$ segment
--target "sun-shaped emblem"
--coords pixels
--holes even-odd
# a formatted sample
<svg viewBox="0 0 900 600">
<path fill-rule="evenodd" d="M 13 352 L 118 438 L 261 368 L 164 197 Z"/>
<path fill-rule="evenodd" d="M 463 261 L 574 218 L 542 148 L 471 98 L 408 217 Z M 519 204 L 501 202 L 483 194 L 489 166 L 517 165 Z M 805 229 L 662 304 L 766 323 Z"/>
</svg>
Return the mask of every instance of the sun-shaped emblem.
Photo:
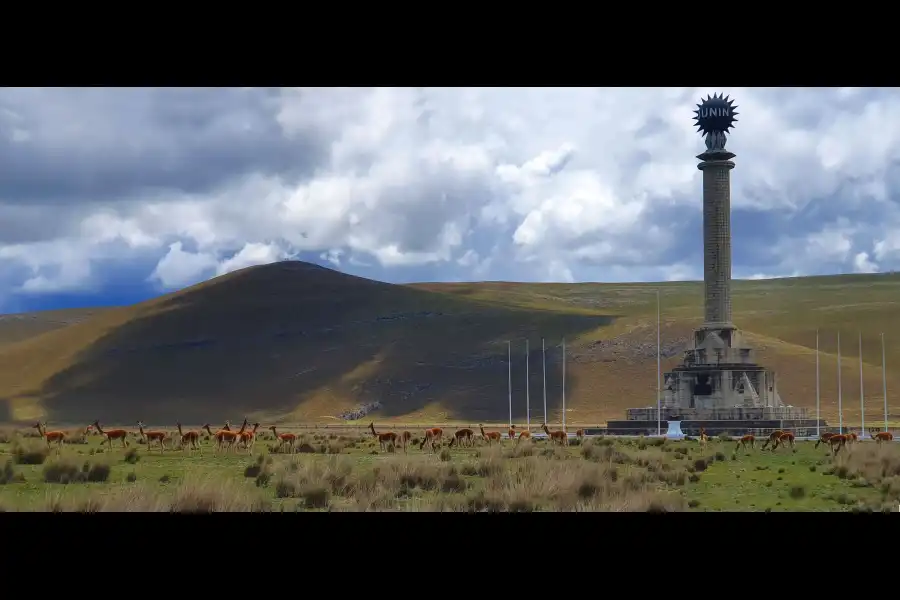
<svg viewBox="0 0 900 600">
<path fill-rule="evenodd" d="M 729 96 L 715 95 L 709 96 L 699 104 L 694 117 L 698 131 L 701 135 L 705 135 L 716 132 L 727 133 L 737 120 L 735 116 L 740 113 L 735 112 L 737 106 L 733 106 L 734 100 L 729 100 Z"/>
</svg>

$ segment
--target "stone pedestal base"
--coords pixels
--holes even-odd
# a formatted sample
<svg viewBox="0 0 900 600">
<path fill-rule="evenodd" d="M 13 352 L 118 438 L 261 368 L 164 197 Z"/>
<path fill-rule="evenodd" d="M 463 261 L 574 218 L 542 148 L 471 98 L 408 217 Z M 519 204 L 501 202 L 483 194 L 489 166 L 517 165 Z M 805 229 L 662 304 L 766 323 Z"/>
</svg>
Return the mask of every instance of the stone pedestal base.
<svg viewBox="0 0 900 600">
<path fill-rule="evenodd" d="M 681 428 L 681 421 L 668 421 L 668 430 L 664 436 L 668 439 L 682 439 L 684 435 Z"/>
</svg>

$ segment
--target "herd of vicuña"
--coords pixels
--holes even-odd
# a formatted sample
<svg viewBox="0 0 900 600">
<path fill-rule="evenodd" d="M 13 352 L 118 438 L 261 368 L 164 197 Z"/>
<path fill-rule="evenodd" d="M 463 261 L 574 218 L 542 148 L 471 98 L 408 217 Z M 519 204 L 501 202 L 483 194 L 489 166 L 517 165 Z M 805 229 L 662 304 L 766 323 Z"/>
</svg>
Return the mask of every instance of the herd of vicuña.
<svg viewBox="0 0 900 600">
<path fill-rule="evenodd" d="M 143 422 L 138 421 L 138 434 L 124 429 L 103 429 L 98 420 L 85 428 L 84 435 L 100 435 L 112 450 L 115 441 L 127 449 L 129 434 L 140 436 L 151 452 L 156 445 L 161 452 L 167 449 L 170 442 L 178 442 L 182 451 L 196 451 L 202 454 L 201 436 L 204 429 L 213 442 L 215 452 L 243 449 L 252 454 L 260 423 L 254 423 L 248 431 L 248 421 L 245 417 L 239 430 L 233 431 L 228 420 L 220 429 L 213 431 L 210 424 L 205 424 L 198 430 L 183 431 L 182 424 L 176 423 L 177 435 L 166 431 L 145 429 Z M 368 428 L 384 450 L 399 448 L 406 452 L 409 444 L 414 438 L 410 431 L 396 432 L 391 431 L 377 432 L 373 421 Z M 816 449 L 821 444 L 827 444 L 834 455 L 857 442 L 859 436 L 849 431 L 845 433 L 823 433 L 815 443 Z M 769 434 L 761 447 L 762 451 L 771 446 L 773 452 L 780 447 L 794 447 L 795 435 L 791 431 L 778 429 Z M 472 429 L 462 428 L 447 436 L 447 447 L 473 447 L 478 436 Z M 68 435 L 65 431 L 48 431 L 45 424 L 38 422 L 33 426 L 46 442 L 49 450 L 55 445 L 58 454 Z M 428 445 L 434 453 L 445 441 L 444 430 L 440 427 L 430 427 L 422 433 L 419 449 L 424 450 Z M 268 427 L 272 432 L 276 442 L 275 451 L 286 449 L 293 453 L 296 449 L 297 435 L 293 433 L 278 433 L 276 425 Z M 550 441 L 563 446 L 569 446 L 569 435 L 565 429 L 551 430 L 545 423 L 540 426 Z M 484 426 L 479 424 L 480 438 L 489 445 L 501 443 L 503 437 L 500 431 L 485 431 Z M 510 441 L 515 441 L 516 445 L 531 439 L 531 432 L 526 429 L 517 433 L 515 425 L 510 425 L 507 433 Z M 735 451 L 743 449 L 754 449 L 756 440 L 754 434 L 746 434 L 738 439 Z M 871 438 L 877 443 L 894 441 L 892 432 L 870 429 Z M 698 439 L 701 446 L 706 446 L 710 438 L 702 427 Z M 585 436 L 584 429 L 577 429 L 576 438 L 582 441 Z"/>
</svg>

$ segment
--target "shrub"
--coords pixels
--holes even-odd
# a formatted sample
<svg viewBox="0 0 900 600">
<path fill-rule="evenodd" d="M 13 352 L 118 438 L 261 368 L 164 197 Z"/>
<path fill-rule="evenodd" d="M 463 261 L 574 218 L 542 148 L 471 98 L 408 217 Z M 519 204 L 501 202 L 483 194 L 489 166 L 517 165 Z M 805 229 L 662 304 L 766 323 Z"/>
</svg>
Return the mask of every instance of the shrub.
<svg viewBox="0 0 900 600">
<path fill-rule="evenodd" d="M 20 483 L 25 481 L 25 478 L 23 474 L 15 472 L 13 460 L 9 458 L 4 465 L 3 469 L 0 472 L 0 484 Z"/>
<path fill-rule="evenodd" d="M 80 466 L 70 459 L 60 459 L 44 465 L 43 476 L 45 482 L 62 484 L 91 482 L 96 483 L 108 481 L 111 471 L 111 467 L 103 463 L 94 463 L 87 461 Z"/>
<path fill-rule="evenodd" d="M 15 444 L 12 449 L 12 456 L 15 463 L 21 465 L 37 465 L 44 464 L 49 454 L 49 452 L 45 446 L 31 444 L 25 445 L 19 444 Z"/>
<path fill-rule="evenodd" d="M 82 471 L 87 482 L 95 482 L 93 483 L 107 482 L 111 473 L 111 466 L 105 463 L 95 463 L 85 462 Z"/>
<path fill-rule="evenodd" d="M 129 448 L 125 453 L 123 459 L 126 463 L 133 464 L 137 463 L 140 459 L 140 456 L 136 448 Z"/>
<path fill-rule="evenodd" d="M 321 485 L 310 485 L 308 484 L 301 487 L 298 491 L 297 495 L 303 500 L 306 507 L 311 508 L 324 508 L 329 505 L 331 497 L 330 489 Z"/>
</svg>

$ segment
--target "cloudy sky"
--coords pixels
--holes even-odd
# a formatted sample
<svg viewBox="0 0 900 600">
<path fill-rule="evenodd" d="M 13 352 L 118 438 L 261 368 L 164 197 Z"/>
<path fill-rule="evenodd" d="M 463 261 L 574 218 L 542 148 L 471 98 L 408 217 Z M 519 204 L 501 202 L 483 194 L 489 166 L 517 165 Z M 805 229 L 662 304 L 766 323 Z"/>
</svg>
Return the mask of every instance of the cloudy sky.
<svg viewBox="0 0 900 600">
<path fill-rule="evenodd" d="M 645 281 L 699 278 L 702 272 L 701 181 L 695 157 L 705 146 L 692 125 L 693 109 L 701 97 L 720 90 L 736 98 L 740 116 L 727 147 L 737 154 L 732 187 L 735 277 L 754 277 L 895 270 L 900 262 L 900 92 L 875 89 L 650 88 L 342 89 L 5 89 L 0 90 L 0 312 L 139 301 L 241 267 L 289 258 L 313 261 L 351 273 L 391 282 L 482 280 L 559 281 Z"/>
</svg>

